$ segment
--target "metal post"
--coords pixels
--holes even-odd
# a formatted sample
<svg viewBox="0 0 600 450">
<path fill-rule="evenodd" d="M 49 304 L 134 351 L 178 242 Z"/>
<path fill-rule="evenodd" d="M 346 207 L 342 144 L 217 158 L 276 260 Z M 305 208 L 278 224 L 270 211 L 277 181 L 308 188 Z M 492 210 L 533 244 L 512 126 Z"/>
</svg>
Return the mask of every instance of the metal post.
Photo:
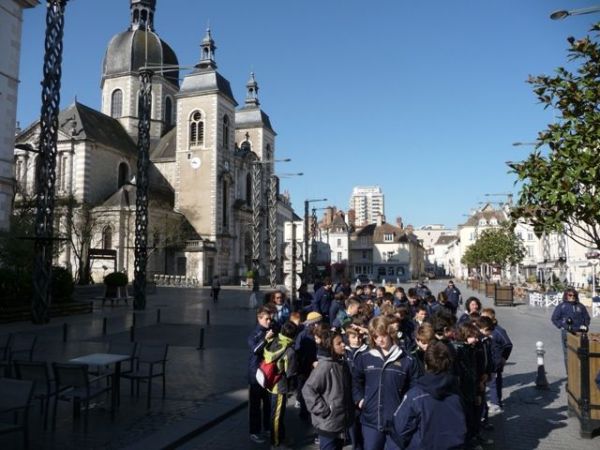
<svg viewBox="0 0 600 450">
<path fill-rule="evenodd" d="M 310 266 L 310 270 L 312 281 L 314 282 L 315 275 L 316 271 L 317 253 L 317 236 L 318 232 L 317 221 L 316 208 L 312 208 L 311 225 L 311 243 Z"/>
<path fill-rule="evenodd" d="M 206 325 L 209 326 L 210 324 L 210 310 L 206 310 Z"/>
<path fill-rule="evenodd" d="M 544 345 L 542 341 L 538 341 L 536 344 L 537 364 L 537 375 L 535 383 L 536 383 L 536 389 L 540 389 L 544 390 L 548 389 L 549 385 L 548 380 L 547 382 L 544 360 L 545 351 L 543 347 Z"/>
<path fill-rule="evenodd" d="M 591 383 L 590 376 L 590 362 L 589 339 L 587 331 L 582 331 L 580 338 L 580 345 L 577 352 L 580 364 L 579 370 L 581 392 L 580 405 L 581 416 L 580 417 L 580 435 L 585 438 L 591 438 L 593 435 L 593 428 L 591 416 L 590 387 Z"/>
<path fill-rule="evenodd" d="M 311 280 L 311 276 L 309 262 L 309 227 L 308 223 L 309 213 L 309 200 L 305 200 L 304 205 L 304 252 L 303 259 L 305 279 L 304 281 L 308 284 Z"/>
<path fill-rule="evenodd" d="M 153 72 L 147 69 L 142 69 L 139 74 L 140 82 L 140 89 L 138 98 L 140 114 L 138 125 L 138 154 L 136 184 L 136 208 L 135 241 L 134 280 L 134 310 L 144 310 L 146 306 L 146 276 L 147 254 L 148 200 L 148 189 L 149 179 L 148 175 L 149 159 L 152 79 Z"/>
<path fill-rule="evenodd" d="M 105 336 L 106 336 L 107 332 L 107 318 L 105 317 L 103 318 L 102 331 L 102 335 Z"/>
<path fill-rule="evenodd" d="M 292 234 L 291 239 L 292 251 L 291 266 L 292 264 L 291 272 L 290 277 L 291 275 L 291 297 L 290 301 L 293 306 L 296 300 L 297 295 L 296 276 L 297 276 L 296 271 L 296 263 L 297 259 L 296 244 L 297 246 L 296 237 L 296 228 L 297 226 L 295 221 L 292 221 Z"/>
<path fill-rule="evenodd" d="M 68 324 L 66 323 L 63 324 L 62 334 L 63 342 L 66 343 L 68 339 Z"/>
<path fill-rule="evenodd" d="M 161 308 L 157 309 L 157 314 L 156 318 L 157 324 L 161 322 L 161 309 L 159 309 Z"/>
<path fill-rule="evenodd" d="M 47 323 L 49 319 L 49 309 L 52 301 L 51 294 L 52 261 L 53 245 L 53 224 L 56 157 L 57 153 L 58 121 L 62 67 L 63 40 L 64 28 L 64 10 L 68 0 L 48 0 L 46 23 L 45 50 L 42 87 L 42 102 L 40 124 L 39 165 L 38 163 L 36 193 L 35 254 L 33 277 L 32 321 L 37 324 Z"/>
<path fill-rule="evenodd" d="M 204 336 L 205 332 L 204 328 L 201 328 L 200 330 L 199 341 L 199 345 L 197 349 L 198 350 L 203 350 L 204 348 Z"/>
<path fill-rule="evenodd" d="M 278 267 L 277 266 L 278 259 L 277 250 L 277 178 L 274 174 L 270 176 L 269 199 L 269 247 L 270 269 L 270 283 L 271 287 L 275 288 L 277 284 Z"/>
<path fill-rule="evenodd" d="M 257 296 L 260 288 L 260 273 L 261 241 L 261 190 L 261 181 L 262 175 L 260 163 L 259 161 L 254 161 L 252 165 L 252 220 L 252 250 L 253 290 Z"/>
</svg>

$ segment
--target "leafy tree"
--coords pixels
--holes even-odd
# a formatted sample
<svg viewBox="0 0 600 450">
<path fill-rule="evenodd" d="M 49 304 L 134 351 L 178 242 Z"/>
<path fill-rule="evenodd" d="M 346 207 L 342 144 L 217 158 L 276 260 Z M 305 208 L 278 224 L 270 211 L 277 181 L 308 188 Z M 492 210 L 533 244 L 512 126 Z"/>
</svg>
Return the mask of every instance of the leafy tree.
<svg viewBox="0 0 600 450">
<path fill-rule="evenodd" d="M 525 249 L 520 239 L 511 231 L 509 227 L 505 226 L 500 228 L 488 229 L 482 232 L 474 244 L 467 248 L 461 262 L 469 267 L 478 267 L 484 264 L 496 267 L 514 266 L 522 261 L 525 255 Z"/>
<path fill-rule="evenodd" d="M 519 182 L 523 183 L 517 204 L 511 214 L 514 219 L 522 218 L 532 223 L 538 236 L 543 232 L 564 231 L 570 238 L 584 246 L 600 247 L 600 40 L 600 23 L 590 29 L 594 36 L 580 39 L 569 38 L 569 61 L 576 69 L 572 72 L 563 67 L 558 67 L 554 76 L 543 75 L 530 77 L 528 82 L 534 87 L 533 91 L 544 106 L 554 108 L 559 114 L 559 120 L 547 126 L 537 137 L 535 149 L 525 161 L 508 163 L 512 173 L 516 174 Z"/>
</svg>

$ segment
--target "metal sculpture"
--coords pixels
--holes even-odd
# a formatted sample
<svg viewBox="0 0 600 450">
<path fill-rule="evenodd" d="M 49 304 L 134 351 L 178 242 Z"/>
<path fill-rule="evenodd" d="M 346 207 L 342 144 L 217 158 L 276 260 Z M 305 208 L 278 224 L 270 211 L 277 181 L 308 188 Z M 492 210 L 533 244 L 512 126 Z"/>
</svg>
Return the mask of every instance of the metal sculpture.
<svg viewBox="0 0 600 450">
<path fill-rule="evenodd" d="M 277 251 L 277 178 L 274 174 L 270 176 L 269 199 L 269 217 L 268 215 L 269 223 L 269 245 L 270 267 L 270 285 L 274 288 L 277 284 L 277 277 L 278 269 L 277 264 L 278 260 Z"/>
<path fill-rule="evenodd" d="M 49 309 L 52 301 L 51 290 L 53 243 L 54 200 L 55 194 L 57 142 L 59 124 L 58 119 L 60 99 L 64 26 L 64 12 L 67 0 L 48 0 L 46 24 L 45 49 L 42 88 L 42 102 L 40 124 L 39 162 L 36 177 L 36 193 L 35 254 L 33 280 L 32 319 L 34 323 L 42 324 L 49 322 Z"/>
<path fill-rule="evenodd" d="M 140 82 L 139 101 L 140 109 L 138 128 L 138 153 L 136 183 L 136 207 L 135 240 L 134 281 L 134 309 L 143 310 L 146 306 L 146 283 L 148 208 L 148 189 L 149 179 L 148 174 L 149 160 L 152 80 L 153 72 L 143 67 L 139 73 Z"/>
<path fill-rule="evenodd" d="M 262 192 L 262 173 L 260 161 L 253 161 L 252 166 L 252 249 L 253 291 L 259 291 L 259 287 L 261 246 L 261 210 L 262 204 L 261 200 Z"/>
</svg>

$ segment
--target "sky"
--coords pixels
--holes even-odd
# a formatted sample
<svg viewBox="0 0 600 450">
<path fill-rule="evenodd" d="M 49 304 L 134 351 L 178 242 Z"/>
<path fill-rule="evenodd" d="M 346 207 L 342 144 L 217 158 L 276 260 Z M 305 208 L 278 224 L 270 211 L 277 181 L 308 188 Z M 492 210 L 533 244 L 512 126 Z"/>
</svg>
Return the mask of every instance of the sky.
<svg viewBox="0 0 600 450">
<path fill-rule="evenodd" d="M 542 108 L 526 81 L 529 75 L 550 74 L 567 61 L 567 36 L 583 37 L 600 14 L 573 16 L 559 22 L 548 19 L 554 10 L 586 8 L 599 2 L 578 0 L 253 0 L 157 0 L 155 30 L 176 52 L 181 66 L 191 66 L 199 62 L 199 45 L 209 24 L 216 42 L 218 71 L 230 81 L 237 102 L 243 104 L 249 72 L 256 72 L 261 104 L 278 134 L 275 149 L 277 158 L 292 158 L 291 162 L 277 164 L 278 174 L 304 172 L 302 177 L 282 178 L 281 189 L 290 191 L 294 208 L 302 215 L 304 199 L 327 197 L 326 203 L 347 211 L 353 186 L 380 185 L 385 195 L 385 211 L 387 222 L 402 216 L 405 225 L 443 224 L 452 228 L 466 220 L 465 215 L 485 201 L 503 201 L 505 196 L 485 196 L 519 191 L 505 163 L 524 159 L 532 147 L 513 147 L 512 142 L 533 142 L 538 132 L 555 119 L 553 111 Z M 103 56 L 110 38 L 129 26 L 129 0 L 69 0 L 66 9 L 61 107 L 67 107 L 76 97 L 79 102 L 100 110 L 100 81 Z M 22 129 L 39 118 L 46 9 L 42 6 L 24 12 L 18 116 Z"/>
</svg>

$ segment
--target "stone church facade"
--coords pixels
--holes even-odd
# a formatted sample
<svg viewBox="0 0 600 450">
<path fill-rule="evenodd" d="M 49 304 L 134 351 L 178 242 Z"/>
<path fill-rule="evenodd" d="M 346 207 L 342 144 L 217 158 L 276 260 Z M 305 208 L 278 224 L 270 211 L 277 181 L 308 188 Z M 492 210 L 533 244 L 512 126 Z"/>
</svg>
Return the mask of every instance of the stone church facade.
<svg viewBox="0 0 600 450">
<path fill-rule="evenodd" d="M 101 112 L 76 102 L 60 112 L 56 180 L 57 210 L 56 229 L 63 238 L 55 263 L 72 268 L 75 275 L 89 270 L 95 282 L 114 269 L 126 272 L 133 278 L 138 118 L 139 69 L 144 66 L 154 68 L 152 92 L 148 245 L 148 274 L 166 274 L 183 276 L 205 285 L 216 274 L 225 282 L 234 282 L 251 268 L 252 164 L 259 164 L 262 170 L 262 198 L 265 206 L 270 177 L 273 173 L 276 134 L 267 115 L 261 110 L 256 79 L 252 73 L 246 87 L 248 95 L 240 108 L 234 97 L 229 82 L 218 72 L 215 56 L 216 46 L 209 29 L 202 42 L 200 60 L 193 70 L 180 82 L 177 55 L 154 31 L 155 0 L 131 0 L 131 23 L 128 29 L 112 38 L 105 54 L 101 84 L 102 93 Z M 30 151 L 39 141 L 39 123 L 35 122 L 17 135 L 15 153 L 15 176 L 18 189 L 17 204 L 26 204 L 35 191 L 36 154 Z M 293 214 L 288 196 L 278 195 L 278 217 L 291 218 Z M 266 211 L 262 211 L 264 219 L 262 242 L 263 273 L 267 274 Z"/>
</svg>

